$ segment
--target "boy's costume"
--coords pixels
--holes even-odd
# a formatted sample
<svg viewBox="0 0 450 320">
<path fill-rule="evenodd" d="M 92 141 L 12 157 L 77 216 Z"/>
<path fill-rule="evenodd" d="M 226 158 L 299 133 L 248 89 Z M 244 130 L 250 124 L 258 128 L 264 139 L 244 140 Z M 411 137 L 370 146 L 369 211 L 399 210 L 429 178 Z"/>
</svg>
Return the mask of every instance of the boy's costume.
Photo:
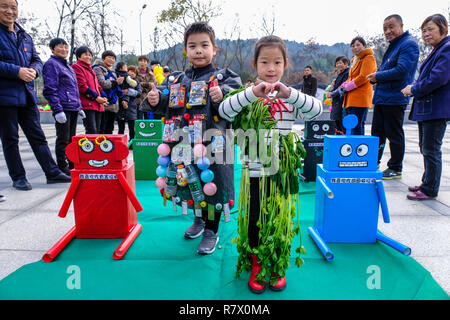
<svg viewBox="0 0 450 320">
<path fill-rule="evenodd" d="M 145 112 L 149 111 L 162 116 L 165 124 L 163 143 L 158 149 L 160 156 L 158 160 L 159 165 L 157 172 L 160 179 L 156 182 L 166 200 L 171 198 L 174 204 L 182 205 L 184 215 L 188 209 L 195 209 L 197 218 L 207 216 L 206 229 L 208 229 L 208 221 L 214 221 L 212 229 L 217 232 L 218 223 L 222 210 L 227 214 L 234 203 L 234 170 L 233 166 L 234 158 L 234 148 L 229 155 L 226 144 L 226 130 L 231 128 L 231 123 L 219 116 L 219 104 L 212 101 L 209 94 L 209 89 L 217 79 L 224 96 L 231 90 L 239 88 L 242 84 L 239 75 L 228 69 L 218 69 L 211 65 L 201 68 L 191 68 L 183 72 L 175 72 L 170 74 L 158 88 L 160 92 L 160 100 L 158 106 L 151 107 L 146 98 L 140 106 L 140 110 Z"/>
</svg>

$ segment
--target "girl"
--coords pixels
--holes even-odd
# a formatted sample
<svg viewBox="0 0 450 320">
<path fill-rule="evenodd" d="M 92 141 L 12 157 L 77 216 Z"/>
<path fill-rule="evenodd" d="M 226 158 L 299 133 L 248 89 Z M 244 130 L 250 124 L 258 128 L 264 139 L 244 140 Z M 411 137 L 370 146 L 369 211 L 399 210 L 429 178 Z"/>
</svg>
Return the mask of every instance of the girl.
<svg viewBox="0 0 450 320">
<path fill-rule="evenodd" d="M 125 130 L 125 124 L 128 123 L 129 135 L 130 140 L 134 139 L 134 122 L 137 118 L 137 107 L 134 101 L 136 96 L 141 95 L 141 90 L 139 84 L 136 79 L 136 71 L 133 71 L 134 77 L 130 77 L 129 69 L 133 69 L 133 66 L 127 66 L 124 62 L 120 62 L 116 64 L 116 69 L 115 71 L 118 77 L 123 77 L 125 80 L 120 87 L 123 97 L 119 99 L 119 111 L 116 118 L 118 123 L 118 134 L 124 134 Z"/>
<path fill-rule="evenodd" d="M 374 52 L 371 48 L 367 48 L 365 40 L 361 37 L 355 37 L 351 43 L 351 49 L 354 56 L 351 61 L 351 67 L 348 80 L 343 85 L 343 87 L 346 92 L 343 103 L 344 115 L 354 114 L 358 117 L 358 125 L 353 129 L 352 134 L 357 135 L 365 135 L 364 124 L 366 119 L 368 108 L 372 108 L 373 86 L 370 82 L 367 76 L 377 71 L 377 67 L 376 60 L 374 56 Z"/>
<path fill-rule="evenodd" d="M 290 251 L 290 241 L 293 235 L 292 212 L 295 216 L 295 207 L 290 200 L 287 204 L 289 221 L 287 249 L 283 252 L 280 243 L 285 240 L 274 237 L 274 232 L 280 224 L 280 217 L 286 213 L 280 203 L 284 199 L 278 198 L 280 190 L 284 189 L 286 184 L 282 186 L 278 179 L 277 173 L 271 172 L 267 175 L 261 164 L 257 162 L 245 162 L 243 169 L 243 176 L 249 178 L 241 186 L 241 196 L 246 193 L 250 195 L 248 211 L 239 220 L 239 235 L 237 239 L 238 249 L 240 253 L 237 275 L 244 269 L 251 269 L 251 276 L 248 284 L 251 291 L 255 293 L 262 293 L 265 289 L 266 282 L 264 278 L 266 274 L 271 273 L 270 288 L 275 291 L 282 291 L 286 286 L 285 272 L 288 266 Z M 219 105 L 219 113 L 222 118 L 233 121 L 248 109 L 256 104 L 261 103 L 261 99 L 269 99 L 268 120 L 274 121 L 275 129 L 268 134 L 268 141 L 278 133 L 282 136 L 292 136 L 292 127 L 296 119 L 300 117 L 310 120 L 319 116 L 322 112 L 322 104 L 319 100 L 288 87 L 280 82 L 284 72 L 288 66 L 287 50 L 283 40 L 275 36 L 268 36 L 259 40 L 255 47 L 254 58 L 252 62 L 258 77 L 254 85 L 227 98 Z M 298 196 L 298 184 L 296 192 L 286 198 L 295 200 Z M 292 174 L 292 183 L 298 182 L 295 170 Z M 285 159 L 280 151 L 280 170 Z M 264 196 L 270 196 L 273 201 L 261 201 Z M 301 143 L 297 139 L 297 147 L 301 148 Z M 273 224 L 276 228 L 265 228 Z M 297 224 L 295 233 L 300 232 Z M 269 217 L 275 220 L 268 223 Z M 240 202 L 247 200 L 241 197 Z M 268 253 L 271 249 L 276 252 Z M 264 211 L 264 215 L 259 214 Z"/>
</svg>

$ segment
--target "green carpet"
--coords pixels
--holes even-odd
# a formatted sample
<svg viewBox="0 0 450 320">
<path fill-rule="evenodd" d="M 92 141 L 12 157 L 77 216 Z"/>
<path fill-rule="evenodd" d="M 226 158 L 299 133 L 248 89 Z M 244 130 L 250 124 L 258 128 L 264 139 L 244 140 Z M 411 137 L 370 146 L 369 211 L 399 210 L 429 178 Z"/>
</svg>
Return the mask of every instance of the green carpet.
<svg viewBox="0 0 450 320">
<path fill-rule="evenodd" d="M 165 208 L 154 181 L 137 181 L 137 195 L 145 210 L 137 215 L 144 228 L 122 261 L 115 261 L 112 257 L 113 252 L 122 240 L 96 240 L 74 239 L 52 263 L 38 262 L 24 266 L 0 282 L 0 299 L 131 299 L 198 300 L 223 299 L 227 300 L 282 299 L 286 300 L 309 299 L 319 300 L 328 299 L 449 299 L 448 295 L 435 281 L 427 270 L 410 257 L 406 257 L 384 244 L 329 244 L 335 255 L 335 260 L 329 263 L 325 261 L 306 231 L 313 223 L 315 188 L 313 183 L 301 184 L 301 215 L 302 237 L 307 253 L 304 257 L 305 263 L 301 269 L 296 268 L 293 257 L 287 273 L 287 289 L 279 294 L 268 290 L 261 295 L 253 295 L 247 288 L 248 274 L 242 274 L 240 278 L 235 278 L 236 248 L 230 241 L 237 233 L 237 213 L 233 214 L 231 223 L 221 223 L 219 248 L 211 256 L 199 256 L 196 251 L 200 238 L 186 241 L 183 237 L 184 231 L 192 224 L 193 212 L 188 216 L 181 215 L 181 208 L 176 214 L 169 203 Z M 70 266 L 76 266 L 80 272 L 79 289 L 70 289 L 73 278 Z M 379 272 L 379 288 L 370 288 L 373 265 Z M 237 165 L 235 181 L 239 191 L 239 169 Z"/>
</svg>

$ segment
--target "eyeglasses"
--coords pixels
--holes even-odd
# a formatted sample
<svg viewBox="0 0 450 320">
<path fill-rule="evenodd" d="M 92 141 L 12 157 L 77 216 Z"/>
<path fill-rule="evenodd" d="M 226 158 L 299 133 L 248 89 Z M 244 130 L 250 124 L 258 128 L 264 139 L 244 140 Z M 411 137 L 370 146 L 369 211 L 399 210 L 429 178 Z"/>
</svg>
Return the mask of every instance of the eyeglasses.
<svg viewBox="0 0 450 320">
<path fill-rule="evenodd" d="M 0 9 L 5 10 L 11 9 L 11 10 L 15 12 L 18 11 L 18 7 L 13 5 L 1 4 L 0 7 Z"/>
</svg>

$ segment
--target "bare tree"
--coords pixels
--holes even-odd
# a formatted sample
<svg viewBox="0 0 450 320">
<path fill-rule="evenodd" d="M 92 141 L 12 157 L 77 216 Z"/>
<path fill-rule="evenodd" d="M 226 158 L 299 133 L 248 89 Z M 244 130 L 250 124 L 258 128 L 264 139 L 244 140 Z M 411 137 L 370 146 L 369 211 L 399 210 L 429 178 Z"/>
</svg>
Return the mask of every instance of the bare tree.
<svg viewBox="0 0 450 320">
<path fill-rule="evenodd" d="M 186 66 L 187 62 L 185 53 L 180 56 L 177 54 L 178 50 L 176 46 L 183 42 L 184 29 L 191 23 L 201 21 L 208 22 L 212 19 L 220 15 L 220 5 L 214 4 L 212 0 L 207 1 L 193 0 L 171 0 L 169 8 L 160 12 L 157 17 L 157 20 L 162 26 L 160 30 L 161 34 L 168 48 L 168 52 L 175 67 L 179 70 L 183 70 Z M 182 60 L 179 62 L 179 57 Z"/>
</svg>

